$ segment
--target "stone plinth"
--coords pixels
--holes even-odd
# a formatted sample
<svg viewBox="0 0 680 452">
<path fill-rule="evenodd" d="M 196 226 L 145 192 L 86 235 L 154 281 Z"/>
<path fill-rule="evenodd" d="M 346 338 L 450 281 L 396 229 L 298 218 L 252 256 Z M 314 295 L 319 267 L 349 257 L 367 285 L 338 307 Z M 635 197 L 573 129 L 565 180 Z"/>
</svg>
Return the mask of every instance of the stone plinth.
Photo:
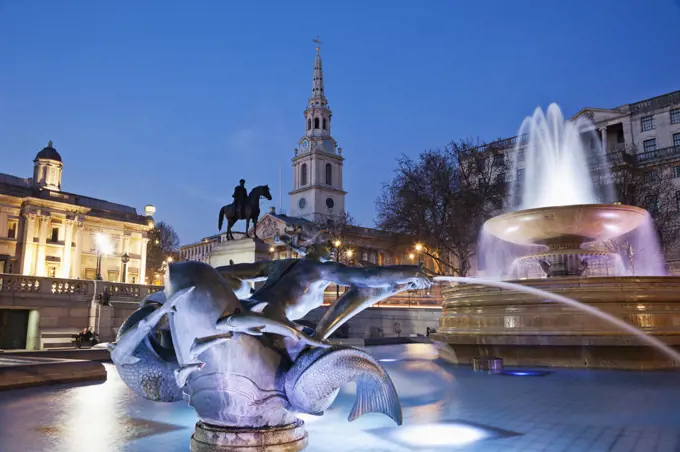
<svg viewBox="0 0 680 452">
<path fill-rule="evenodd" d="M 448 343 L 454 349 L 459 363 L 471 364 L 474 358 L 482 356 L 496 356 L 502 358 L 506 366 L 540 366 L 625 369 L 656 369 L 680 367 L 680 363 L 674 362 L 664 354 L 642 343 L 639 339 L 588 313 L 557 302 L 547 301 L 520 292 L 477 285 L 448 286 L 442 290 L 444 300 L 443 313 L 435 339 Z M 680 277 L 597 277 L 588 278 L 568 277 L 517 281 L 516 283 L 541 289 L 575 299 L 613 315 L 673 346 L 680 348 Z"/>
<path fill-rule="evenodd" d="M 209 425 L 202 422 L 196 424 L 195 431 L 191 438 L 191 452 L 225 452 L 229 451 L 240 452 L 296 452 L 305 449 L 308 443 L 308 438 L 303 421 L 299 420 L 286 426 L 254 429 L 221 427 Z"/>
<path fill-rule="evenodd" d="M 214 267 L 226 266 L 230 264 L 230 259 L 234 264 L 245 263 L 252 263 L 257 261 L 270 259 L 269 247 L 266 243 L 259 239 L 249 238 L 243 238 L 238 240 L 226 241 L 215 245 L 210 255 L 210 259 L 209 264 Z"/>
</svg>

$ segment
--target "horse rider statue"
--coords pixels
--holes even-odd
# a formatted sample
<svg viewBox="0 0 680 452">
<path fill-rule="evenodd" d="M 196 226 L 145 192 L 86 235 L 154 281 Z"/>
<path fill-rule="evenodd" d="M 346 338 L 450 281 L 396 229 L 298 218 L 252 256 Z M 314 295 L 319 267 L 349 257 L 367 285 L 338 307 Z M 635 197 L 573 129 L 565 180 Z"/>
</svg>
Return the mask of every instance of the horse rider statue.
<svg viewBox="0 0 680 452">
<path fill-rule="evenodd" d="M 234 192 L 232 196 L 234 199 L 234 205 L 238 220 L 239 219 L 245 219 L 245 214 L 246 202 L 248 198 L 248 194 L 247 190 L 245 186 L 245 179 L 241 179 L 238 186 L 235 187 Z"/>
</svg>

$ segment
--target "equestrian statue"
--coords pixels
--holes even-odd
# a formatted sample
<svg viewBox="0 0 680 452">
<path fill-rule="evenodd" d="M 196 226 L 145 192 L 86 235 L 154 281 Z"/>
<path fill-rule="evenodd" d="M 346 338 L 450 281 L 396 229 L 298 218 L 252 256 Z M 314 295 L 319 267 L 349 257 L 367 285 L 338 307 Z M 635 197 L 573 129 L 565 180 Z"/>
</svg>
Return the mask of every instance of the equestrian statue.
<svg viewBox="0 0 680 452">
<path fill-rule="evenodd" d="M 269 200 L 273 200 L 268 185 L 258 186 L 248 193 L 245 186 L 245 180 L 241 179 L 239 185 L 235 187 L 233 195 L 234 202 L 224 206 L 220 209 L 218 221 L 218 231 L 222 229 L 224 218 L 227 218 L 227 240 L 233 240 L 232 229 L 233 225 L 239 220 L 246 220 L 246 228 L 245 236 L 250 237 L 248 233 L 249 226 L 251 219 L 253 222 L 253 227 L 254 237 L 257 238 L 256 228 L 260 212 L 259 199 L 263 197 Z"/>
</svg>

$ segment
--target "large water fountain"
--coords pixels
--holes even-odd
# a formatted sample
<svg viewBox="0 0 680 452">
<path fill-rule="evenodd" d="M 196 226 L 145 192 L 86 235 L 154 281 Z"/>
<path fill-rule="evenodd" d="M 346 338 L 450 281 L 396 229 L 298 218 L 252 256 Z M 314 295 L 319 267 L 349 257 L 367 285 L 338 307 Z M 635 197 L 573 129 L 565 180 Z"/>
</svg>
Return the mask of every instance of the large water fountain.
<svg viewBox="0 0 680 452">
<path fill-rule="evenodd" d="M 591 122 L 583 117 L 566 122 L 558 106 L 552 103 L 545 113 L 539 109 L 522 123 L 513 158 L 514 174 L 521 174 L 520 152 L 524 153 L 524 180 L 511 183 L 510 198 L 519 208 L 486 221 L 480 236 L 480 259 L 485 267 L 481 273 L 494 280 L 510 280 L 523 286 L 543 289 L 573 298 L 614 316 L 672 345 L 676 344 L 680 279 L 665 276 L 664 263 L 650 214 L 644 209 L 615 203 L 606 157 Z M 456 349 L 459 361 L 467 361 L 479 355 L 498 355 L 511 364 L 543 365 L 577 367 L 636 368 L 674 367 L 680 364 L 643 346 L 638 339 L 584 310 L 557 304 L 513 290 L 474 285 L 453 286 L 444 290 L 445 301 L 439 336 Z M 593 161 L 599 169 L 600 185 L 591 177 Z M 622 260 L 621 249 L 629 251 Z"/>
</svg>

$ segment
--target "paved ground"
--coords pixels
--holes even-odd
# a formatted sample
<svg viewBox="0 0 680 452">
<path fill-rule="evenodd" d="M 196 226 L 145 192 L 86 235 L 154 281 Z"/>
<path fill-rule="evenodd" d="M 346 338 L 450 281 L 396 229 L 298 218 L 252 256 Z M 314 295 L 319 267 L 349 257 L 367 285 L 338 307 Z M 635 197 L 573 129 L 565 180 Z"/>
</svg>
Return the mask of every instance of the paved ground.
<svg viewBox="0 0 680 452">
<path fill-rule="evenodd" d="M 323 418 L 306 419 L 310 438 L 309 452 L 366 451 L 452 450 L 473 451 L 680 451 L 680 373 L 663 373 L 560 371 L 541 377 L 496 376 L 475 373 L 469 368 L 457 368 L 429 361 L 403 362 L 385 363 L 403 399 L 405 423 L 397 428 L 383 415 L 367 415 L 352 423 L 345 421 L 353 400 L 351 387 L 344 391 Z M 65 385 L 0 392 L 0 451 L 5 452 L 71 452 L 81 450 L 89 452 L 141 452 L 145 451 L 186 452 L 196 418 L 194 412 L 183 402 L 164 404 L 147 401 L 136 396 L 121 382 L 112 366 L 108 365 L 109 378 L 106 383 L 89 385 Z"/>
</svg>

